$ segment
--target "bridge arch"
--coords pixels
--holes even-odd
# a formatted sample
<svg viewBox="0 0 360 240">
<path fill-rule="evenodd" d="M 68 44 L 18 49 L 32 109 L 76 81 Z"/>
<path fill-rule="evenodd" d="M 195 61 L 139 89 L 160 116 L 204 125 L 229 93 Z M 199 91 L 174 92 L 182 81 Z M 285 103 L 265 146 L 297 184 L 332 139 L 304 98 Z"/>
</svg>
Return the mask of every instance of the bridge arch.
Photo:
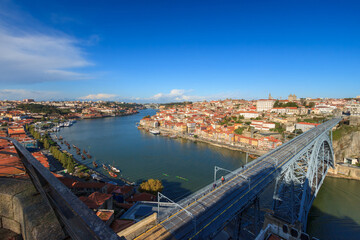
<svg viewBox="0 0 360 240">
<path fill-rule="evenodd" d="M 297 154 L 292 159 L 290 163 L 276 179 L 273 201 L 273 205 L 274 215 L 304 230 L 306 230 L 307 217 L 313 202 L 326 176 L 329 167 L 334 167 L 334 155 L 332 147 L 332 142 L 329 136 L 328 132 L 324 132 L 319 138 L 309 144 Z"/>
</svg>

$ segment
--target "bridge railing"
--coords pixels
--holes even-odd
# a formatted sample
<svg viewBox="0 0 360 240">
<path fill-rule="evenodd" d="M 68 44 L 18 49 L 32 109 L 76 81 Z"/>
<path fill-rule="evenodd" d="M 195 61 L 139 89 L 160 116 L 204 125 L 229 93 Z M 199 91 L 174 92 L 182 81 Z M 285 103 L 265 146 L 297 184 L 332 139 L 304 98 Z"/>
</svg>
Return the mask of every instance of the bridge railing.
<svg viewBox="0 0 360 240">
<path fill-rule="evenodd" d="M 37 190 L 42 196 L 45 201 L 51 206 L 65 231 L 72 239 L 90 239 L 103 240 L 107 239 L 114 240 L 119 238 L 115 233 L 82 202 L 48 170 L 37 160 L 17 141 L 11 138 L 1 137 L 0 138 L 10 141 L 14 146 L 32 182 Z"/>
<path fill-rule="evenodd" d="M 286 146 L 292 144 L 296 138 L 294 138 L 289 141 L 283 144 L 277 148 L 269 152 L 253 161 L 252 161 L 241 167 L 226 175 L 225 176 L 225 180 L 227 181 L 240 174 L 245 170 L 252 167 L 255 164 L 267 158 L 275 152 L 279 151 Z M 213 183 L 211 183 L 197 191 L 187 196 L 183 199 L 178 202 L 179 206 L 185 207 L 194 202 L 198 200 L 210 192 L 214 190 Z M 339 120 L 337 119 L 332 119 L 320 125 L 319 126 L 301 134 L 298 137 L 308 134 L 309 135 L 313 134 L 313 136 L 309 136 L 309 138 L 315 138 L 325 130 L 330 127 L 336 125 Z M 216 186 L 218 186 L 222 183 L 220 179 L 215 182 Z M 295 153 L 301 149 L 294 149 L 294 153 Z M 177 210 L 174 209 L 171 213 L 175 213 Z M 275 162 L 274 158 L 271 160 Z M 310 141 L 307 142 L 310 143 Z M 169 215 L 169 213 L 166 214 Z"/>
</svg>

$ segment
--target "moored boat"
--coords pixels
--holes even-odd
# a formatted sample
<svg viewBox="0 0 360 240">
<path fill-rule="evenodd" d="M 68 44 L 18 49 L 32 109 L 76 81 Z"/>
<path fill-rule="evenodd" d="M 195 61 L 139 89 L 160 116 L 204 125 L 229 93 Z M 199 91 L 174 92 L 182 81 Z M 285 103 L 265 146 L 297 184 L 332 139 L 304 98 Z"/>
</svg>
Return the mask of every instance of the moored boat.
<svg viewBox="0 0 360 240">
<path fill-rule="evenodd" d="M 105 170 L 109 170 L 109 168 L 104 164 L 102 165 Z"/>
<path fill-rule="evenodd" d="M 110 176 L 116 178 L 117 176 L 118 175 L 114 173 L 110 171 L 108 172 Z"/>
<path fill-rule="evenodd" d="M 257 156 L 250 154 L 249 153 L 249 157 L 253 159 L 256 159 L 257 157 Z"/>
<path fill-rule="evenodd" d="M 155 135 L 159 135 L 160 133 L 160 131 L 155 129 L 150 129 L 149 132 Z"/>
<path fill-rule="evenodd" d="M 82 160 L 85 160 L 86 159 L 84 155 L 81 155 Z"/>
<path fill-rule="evenodd" d="M 98 164 L 94 161 L 92 162 L 94 167 L 97 168 L 98 166 Z"/>
<path fill-rule="evenodd" d="M 113 166 L 109 164 L 110 169 L 114 172 L 120 173 L 121 171 Z"/>
</svg>

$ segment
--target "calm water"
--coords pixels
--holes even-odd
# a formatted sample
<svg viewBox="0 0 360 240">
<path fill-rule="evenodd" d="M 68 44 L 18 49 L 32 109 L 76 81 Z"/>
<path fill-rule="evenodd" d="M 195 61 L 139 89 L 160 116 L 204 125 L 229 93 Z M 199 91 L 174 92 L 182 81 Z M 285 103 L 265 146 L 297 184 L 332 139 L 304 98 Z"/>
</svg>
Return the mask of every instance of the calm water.
<svg viewBox="0 0 360 240">
<path fill-rule="evenodd" d="M 210 183 L 213 178 L 214 165 L 232 170 L 242 166 L 245 160 L 245 154 L 204 144 L 178 139 L 170 139 L 165 137 L 152 135 L 144 131 L 139 130 L 134 126 L 143 116 L 155 114 L 155 110 L 144 110 L 137 114 L 132 116 L 78 121 L 74 126 L 62 129 L 60 133 L 68 142 L 88 151 L 98 163 L 111 164 L 122 170 L 123 175 L 130 180 L 139 182 L 151 178 L 161 179 L 165 185 L 164 194 L 171 198 L 176 200 Z M 323 239 L 360 239 L 360 181 L 327 178 L 315 200 L 308 219 L 308 232 L 313 236 Z M 84 163 L 92 167 L 91 160 L 85 160 Z M 97 170 L 108 175 L 100 166 Z M 272 193 L 268 191 L 267 195 L 271 198 Z"/>
<path fill-rule="evenodd" d="M 314 202 L 308 217 L 308 232 L 313 236 L 317 236 L 321 239 L 360 239 L 360 181 L 343 179 L 332 178 L 328 177 L 325 180 Z"/>
<path fill-rule="evenodd" d="M 219 166 L 226 169 L 233 170 L 243 165 L 245 160 L 245 154 L 238 152 L 207 145 L 203 143 L 195 143 L 191 141 L 180 139 L 172 139 L 160 136 L 155 136 L 135 127 L 135 123 L 139 121 L 143 116 L 155 114 L 155 110 L 148 109 L 140 112 L 139 114 L 123 117 L 83 120 L 79 121 L 71 127 L 62 129 L 58 135 L 63 136 L 66 141 L 90 152 L 91 155 L 96 158 L 97 163 L 103 163 L 113 165 L 122 171 L 123 176 L 130 180 L 139 182 L 150 178 L 161 179 L 165 185 L 164 194 L 174 199 L 177 199 L 184 195 L 188 194 L 210 183 L 213 178 L 214 166 Z M 106 176 L 107 174 L 99 164 L 98 171 L 103 172 Z M 84 163 L 92 166 L 92 160 L 85 160 Z M 76 156 L 75 152 L 71 151 Z"/>
</svg>

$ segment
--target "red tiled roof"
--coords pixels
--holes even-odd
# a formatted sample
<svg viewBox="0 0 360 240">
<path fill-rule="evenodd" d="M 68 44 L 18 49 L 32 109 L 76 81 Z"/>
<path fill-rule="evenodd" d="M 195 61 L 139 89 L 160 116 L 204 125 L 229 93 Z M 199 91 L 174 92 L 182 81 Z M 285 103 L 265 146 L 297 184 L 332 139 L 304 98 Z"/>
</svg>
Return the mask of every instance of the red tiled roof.
<svg viewBox="0 0 360 240">
<path fill-rule="evenodd" d="M 106 211 L 98 210 L 100 211 L 96 212 L 96 214 L 102 221 L 106 222 L 111 218 L 114 213 L 115 212 L 110 211 Z"/>
<path fill-rule="evenodd" d="M 132 203 L 130 202 L 146 201 L 153 201 L 157 198 L 152 194 L 148 193 L 144 192 L 145 193 L 139 193 L 135 194 L 131 197 L 127 198 L 126 201 Z"/>
</svg>

